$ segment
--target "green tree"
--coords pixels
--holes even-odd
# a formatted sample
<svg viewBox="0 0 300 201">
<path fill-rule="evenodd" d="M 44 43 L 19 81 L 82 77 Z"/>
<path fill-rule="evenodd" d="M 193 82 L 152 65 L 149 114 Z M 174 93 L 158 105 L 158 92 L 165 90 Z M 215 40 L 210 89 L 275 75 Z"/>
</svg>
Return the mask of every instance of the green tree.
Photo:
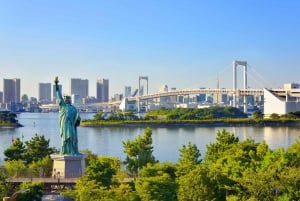
<svg viewBox="0 0 300 201">
<path fill-rule="evenodd" d="M 257 147 L 257 153 L 256 153 L 258 157 L 259 157 L 262 161 L 264 157 L 265 157 L 269 150 L 269 148 L 265 140 L 263 140 Z"/>
<path fill-rule="evenodd" d="M 140 198 L 144 201 L 175 201 L 177 200 L 176 193 L 177 185 L 175 181 L 167 174 L 157 175 L 159 176 L 149 177 L 140 177 L 136 180 L 135 185 L 135 187 Z"/>
<path fill-rule="evenodd" d="M 276 113 L 272 113 L 270 116 L 271 119 L 275 120 L 280 118 L 280 115 Z"/>
<path fill-rule="evenodd" d="M 140 169 L 148 163 L 155 163 L 155 157 L 153 156 L 152 135 L 152 131 L 149 127 L 144 130 L 144 135 L 142 136 L 138 136 L 133 140 L 128 140 L 124 143 L 123 141 L 124 151 L 127 155 L 125 161 L 127 165 L 127 169 L 132 173 L 134 177 L 136 177 L 138 173 L 139 169 Z"/>
<path fill-rule="evenodd" d="M 76 200 L 83 201 L 95 200 L 95 201 L 99 200 L 104 201 L 113 200 L 114 194 L 110 189 L 113 183 L 113 177 L 119 169 L 118 163 L 120 165 L 119 159 L 112 157 L 99 157 L 95 159 L 93 157 L 89 162 L 89 164 L 86 169 L 84 176 L 77 180 L 76 185 L 76 190 L 69 190 L 63 194 L 66 195 Z"/>
<path fill-rule="evenodd" d="M 181 149 L 179 151 L 180 153 L 178 161 L 178 169 L 177 174 L 178 176 L 183 175 L 194 169 L 196 165 L 200 164 L 202 160 L 200 159 L 201 155 L 200 151 L 199 150 L 196 145 L 189 142 L 187 146 L 185 145 L 183 145 Z"/>
<path fill-rule="evenodd" d="M 7 120 L 12 123 L 16 123 L 17 122 L 16 117 L 17 119 L 17 114 L 12 112 L 9 112 L 7 116 Z"/>
<path fill-rule="evenodd" d="M 27 169 L 23 162 L 24 161 L 18 160 L 13 160 L 11 161 L 7 161 L 4 163 L 4 167 L 8 177 L 13 178 L 19 177 L 23 176 L 22 177 L 26 176 L 26 173 Z"/>
<path fill-rule="evenodd" d="M 113 186 L 110 190 L 111 194 L 110 195 L 110 199 L 114 201 L 140 201 L 140 199 L 136 192 L 131 185 L 125 183 L 121 183 L 121 184 L 117 186 Z"/>
<path fill-rule="evenodd" d="M 98 112 L 94 114 L 94 117 L 93 115 L 94 120 L 104 120 L 103 115 L 104 114 L 103 111 L 98 111 Z"/>
<path fill-rule="evenodd" d="M 177 185 L 175 171 L 176 173 L 176 166 L 171 163 L 168 162 L 164 163 L 149 163 L 141 169 L 139 178 L 135 182 L 135 186 L 137 193 L 141 199 L 146 201 L 148 200 L 155 201 L 173 201 L 177 200 L 176 191 L 177 193 Z"/>
<path fill-rule="evenodd" d="M 220 130 L 217 133 L 216 141 L 215 143 L 211 143 L 207 145 L 206 146 L 207 150 L 204 159 L 206 163 L 214 163 L 225 150 L 230 149 L 232 145 L 238 143 L 239 141 L 238 137 L 235 137 L 234 134 L 230 134 L 229 132 L 224 129 Z"/>
<path fill-rule="evenodd" d="M 7 178 L 7 174 L 5 174 L 4 170 L 5 169 L 0 167 L 0 197 L 2 198 L 6 196 L 8 191 L 9 191 L 9 185 L 6 181 Z"/>
<path fill-rule="evenodd" d="M 87 166 L 85 174 L 80 180 L 82 180 L 83 185 L 84 184 L 84 180 L 85 182 L 94 180 L 96 184 L 100 187 L 110 188 L 111 183 L 112 185 L 113 180 L 112 180 L 117 171 L 115 167 L 114 161 L 107 158 L 98 157 L 97 159 L 92 159 L 90 162 L 89 166 Z"/>
<path fill-rule="evenodd" d="M 86 166 L 89 166 L 90 161 L 93 159 L 97 159 L 98 156 L 96 154 L 92 153 L 93 152 L 87 149 L 83 149 L 85 150 L 81 150 L 81 151 L 82 154 L 86 154 L 86 156 L 85 160 Z"/>
<path fill-rule="evenodd" d="M 43 184 L 34 182 L 32 183 L 22 183 L 20 187 L 20 190 L 16 198 L 16 201 L 41 201 L 42 199 L 43 192 L 42 191 L 42 185 Z"/>
<path fill-rule="evenodd" d="M 203 164 L 201 164 L 196 166 L 196 168 L 185 175 L 181 176 L 178 180 L 179 180 L 178 198 L 179 201 L 187 201 L 185 200 L 192 201 L 202 201 L 210 200 L 208 201 L 219 200 L 226 200 L 226 195 L 224 191 L 225 190 L 219 189 L 219 186 L 215 180 L 210 176 L 209 167 L 208 167 Z"/>
<path fill-rule="evenodd" d="M 287 153 L 288 154 L 290 163 L 297 167 L 300 167 L 300 135 L 295 142 L 288 148 Z"/>
<path fill-rule="evenodd" d="M 25 149 L 25 145 L 24 144 L 20 139 L 21 138 L 16 138 L 13 143 L 12 143 L 10 147 L 9 147 L 5 150 L 4 151 L 5 158 L 4 159 L 5 161 L 18 160 L 24 160 Z"/>
<path fill-rule="evenodd" d="M 263 115 L 261 111 L 259 110 L 255 111 L 254 111 L 252 115 L 253 119 L 255 120 L 259 120 L 263 118 Z"/>
<path fill-rule="evenodd" d="M 281 186 L 277 186 L 277 188 L 281 194 L 282 201 L 283 200 L 300 200 L 300 180 L 299 167 L 287 167 L 278 175 L 279 177 L 280 182 L 279 182 Z"/>
<path fill-rule="evenodd" d="M 33 174 L 30 176 L 39 177 L 50 177 L 52 173 L 53 162 L 49 155 L 37 161 L 33 161 L 29 166 L 30 173 Z"/>
<path fill-rule="evenodd" d="M 51 154 L 56 152 L 57 150 L 53 147 L 49 147 L 49 145 L 50 139 L 46 140 L 44 135 L 40 136 L 36 134 L 35 135 L 35 136 L 31 138 L 31 140 L 25 142 L 26 146 L 26 156 L 25 158 L 26 164 L 29 164 L 33 162 L 34 161 L 38 161 Z"/>
<path fill-rule="evenodd" d="M 74 190 L 69 190 L 61 193 L 64 195 L 74 199 L 74 200 L 81 201 L 92 201 L 90 200 L 96 201 L 100 201 L 105 200 L 103 199 L 109 196 L 105 195 L 108 193 L 107 189 L 104 187 L 99 187 L 95 180 L 90 180 L 80 178 L 76 183 L 76 189 Z"/>
</svg>

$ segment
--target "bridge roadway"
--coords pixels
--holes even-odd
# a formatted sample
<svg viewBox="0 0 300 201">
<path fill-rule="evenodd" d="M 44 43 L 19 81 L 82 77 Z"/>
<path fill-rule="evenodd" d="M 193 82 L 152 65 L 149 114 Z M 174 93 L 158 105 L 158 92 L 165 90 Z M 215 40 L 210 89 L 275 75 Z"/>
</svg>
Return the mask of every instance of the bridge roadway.
<svg viewBox="0 0 300 201">
<path fill-rule="evenodd" d="M 236 97 L 241 96 L 248 96 L 253 95 L 260 96 L 264 95 L 264 89 L 236 89 L 238 90 L 230 89 L 224 89 L 226 88 L 219 89 L 202 88 L 198 89 L 194 89 L 174 90 L 166 92 L 155 93 L 141 96 L 131 97 L 128 98 L 129 101 L 144 101 L 156 98 L 171 96 L 189 95 L 210 94 L 227 94 L 231 96 L 235 95 Z M 277 88 L 273 89 L 267 89 L 269 90 L 278 96 L 286 96 L 286 94 L 296 97 L 300 97 L 300 89 L 296 89 L 286 90 L 281 88 L 275 89 Z M 96 107 L 119 106 L 121 102 L 122 101 L 111 101 L 113 102 L 97 103 L 93 103 L 82 105 L 77 105 L 76 107 L 85 109 L 91 107 L 91 108 Z M 54 105 L 46 105 L 41 107 L 50 108 L 52 107 L 58 109 L 56 104 L 52 104 Z"/>
<path fill-rule="evenodd" d="M 153 94 L 145 95 L 138 97 L 132 97 L 128 99 L 130 100 L 134 100 L 139 98 L 140 100 L 144 100 L 162 97 L 171 96 L 186 95 L 205 94 L 226 94 L 239 96 L 258 95 L 263 95 L 263 89 L 245 89 L 247 90 L 241 89 L 237 90 L 229 89 L 214 89 L 204 88 L 202 89 L 194 89 L 178 90 L 174 90 L 166 92 L 157 93 Z"/>
<path fill-rule="evenodd" d="M 21 183 L 28 182 L 41 182 L 43 185 L 43 191 L 44 193 L 49 192 L 58 191 L 64 189 L 74 189 L 76 182 L 78 178 L 46 178 L 40 177 L 42 178 L 17 178 L 7 179 L 7 181 L 6 182 L 10 184 L 11 188 L 11 191 L 15 191 Z"/>
<path fill-rule="evenodd" d="M 231 89 L 217 89 L 203 88 L 201 89 L 192 89 L 178 90 L 174 90 L 166 92 L 163 92 L 145 95 L 141 96 L 134 97 L 130 97 L 127 99 L 131 101 L 138 100 L 146 100 L 156 98 L 171 96 L 188 95 L 210 94 L 225 94 L 239 96 L 249 96 L 251 95 L 260 96 L 264 95 L 264 89 L 239 89 L 235 90 Z M 286 94 L 296 97 L 300 97 L 300 89 L 295 89 L 287 90 L 281 88 L 273 89 L 267 89 L 279 96 L 286 96 Z M 120 102 L 121 101 L 114 101 L 116 102 L 106 103 L 107 104 L 116 104 Z"/>
</svg>

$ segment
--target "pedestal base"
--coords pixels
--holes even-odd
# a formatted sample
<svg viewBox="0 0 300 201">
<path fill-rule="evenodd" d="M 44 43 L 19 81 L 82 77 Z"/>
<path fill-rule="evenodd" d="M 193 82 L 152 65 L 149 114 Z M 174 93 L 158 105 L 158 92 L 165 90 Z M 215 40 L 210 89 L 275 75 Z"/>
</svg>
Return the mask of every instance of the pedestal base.
<svg viewBox="0 0 300 201">
<path fill-rule="evenodd" d="M 53 164 L 53 177 L 60 178 L 74 178 L 81 177 L 85 172 L 85 161 L 86 155 L 82 154 L 76 155 L 68 155 L 52 154 L 50 156 L 54 163 Z"/>
</svg>

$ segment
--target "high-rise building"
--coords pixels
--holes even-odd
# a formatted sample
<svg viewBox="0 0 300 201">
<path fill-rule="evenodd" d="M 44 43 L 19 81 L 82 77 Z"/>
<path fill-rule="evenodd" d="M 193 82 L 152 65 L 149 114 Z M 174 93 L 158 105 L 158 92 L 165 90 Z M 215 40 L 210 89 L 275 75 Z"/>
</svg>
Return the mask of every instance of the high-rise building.
<svg viewBox="0 0 300 201">
<path fill-rule="evenodd" d="M 57 98 L 56 87 L 57 86 L 53 85 L 52 90 L 53 88 L 52 93 L 53 91 L 52 95 L 53 99 L 52 100 L 53 103 L 56 103 L 58 96 Z M 59 90 L 63 93 L 62 89 L 62 85 L 59 84 L 58 86 Z"/>
<path fill-rule="evenodd" d="M 3 92 L 0 92 L 0 103 L 3 103 Z"/>
<path fill-rule="evenodd" d="M 109 98 L 109 80 L 107 79 L 98 79 L 97 82 L 96 86 L 97 94 L 97 101 L 100 102 L 108 102 Z"/>
<path fill-rule="evenodd" d="M 50 103 L 51 101 L 51 83 L 39 83 L 39 102 L 42 103 Z"/>
<path fill-rule="evenodd" d="M 125 86 L 125 90 L 124 95 L 126 97 L 131 97 L 132 96 L 131 91 L 131 86 Z"/>
<path fill-rule="evenodd" d="M 3 85 L 3 102 L 6 103 L 20 103 L 20 79 L 16 78 L 12 79 L 2 79 L 4 80 Z"/>
<path fill-rule="evenodd" d="M 71 96 L 74 95 L 78 95 L 78 97 L 80 101 L 80 103 L 82 103 L 82 99 L 85 98 L 87 98 L 89 96 L 88 93 L 88 81 L 87 79 L 73 78 L 71 80 L 70 88 Z"/>
</svg>

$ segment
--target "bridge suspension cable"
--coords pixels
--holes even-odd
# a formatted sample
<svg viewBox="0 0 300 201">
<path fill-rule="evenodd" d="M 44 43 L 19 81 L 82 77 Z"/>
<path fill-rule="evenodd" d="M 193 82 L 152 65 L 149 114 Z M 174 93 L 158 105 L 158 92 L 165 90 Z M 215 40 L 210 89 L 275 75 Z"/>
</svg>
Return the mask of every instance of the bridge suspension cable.
<svg viewBox="0 0 300 201">
<path fill-rule="evenodd" d="M 228 66 L 223 69 L 219 70 L 218 72 L 211 76 L 210 76 L 205 80 L 201 82 L 200 83 L 200 87 L 207 87 L 204 85 L 209 83 L 209 85 L 211 80 L 215 81 L 214 82 L 213 84 L 215 84 L 214 86 L 218 85 L 217 84 L 217 81 L 221 80 L 218 78 L 223 77 L 221 76 L 225 74 L 226 71 L 227 73 L 229 69 L 230 70 L 230 74 L 231 76 L 231 71 L 232 67 L 230 63 Z"/>
<path fill-rule="evenodd" d="M 265 77 L 258 73 L 258 72 L 255 68 L 250 65 L 247 65 L 251 68 L 249 69 L 252 70 L 255 74 L 253 77 L 257 78 L 256 77 L 260 78 L 263 82 L 261 82 L 257 81 L 262 88 L 271 88 L 275 85 L 271 83 L 264 78 Z M 252 75 L 251 76 L 252 78 Z"/>
</svg>

